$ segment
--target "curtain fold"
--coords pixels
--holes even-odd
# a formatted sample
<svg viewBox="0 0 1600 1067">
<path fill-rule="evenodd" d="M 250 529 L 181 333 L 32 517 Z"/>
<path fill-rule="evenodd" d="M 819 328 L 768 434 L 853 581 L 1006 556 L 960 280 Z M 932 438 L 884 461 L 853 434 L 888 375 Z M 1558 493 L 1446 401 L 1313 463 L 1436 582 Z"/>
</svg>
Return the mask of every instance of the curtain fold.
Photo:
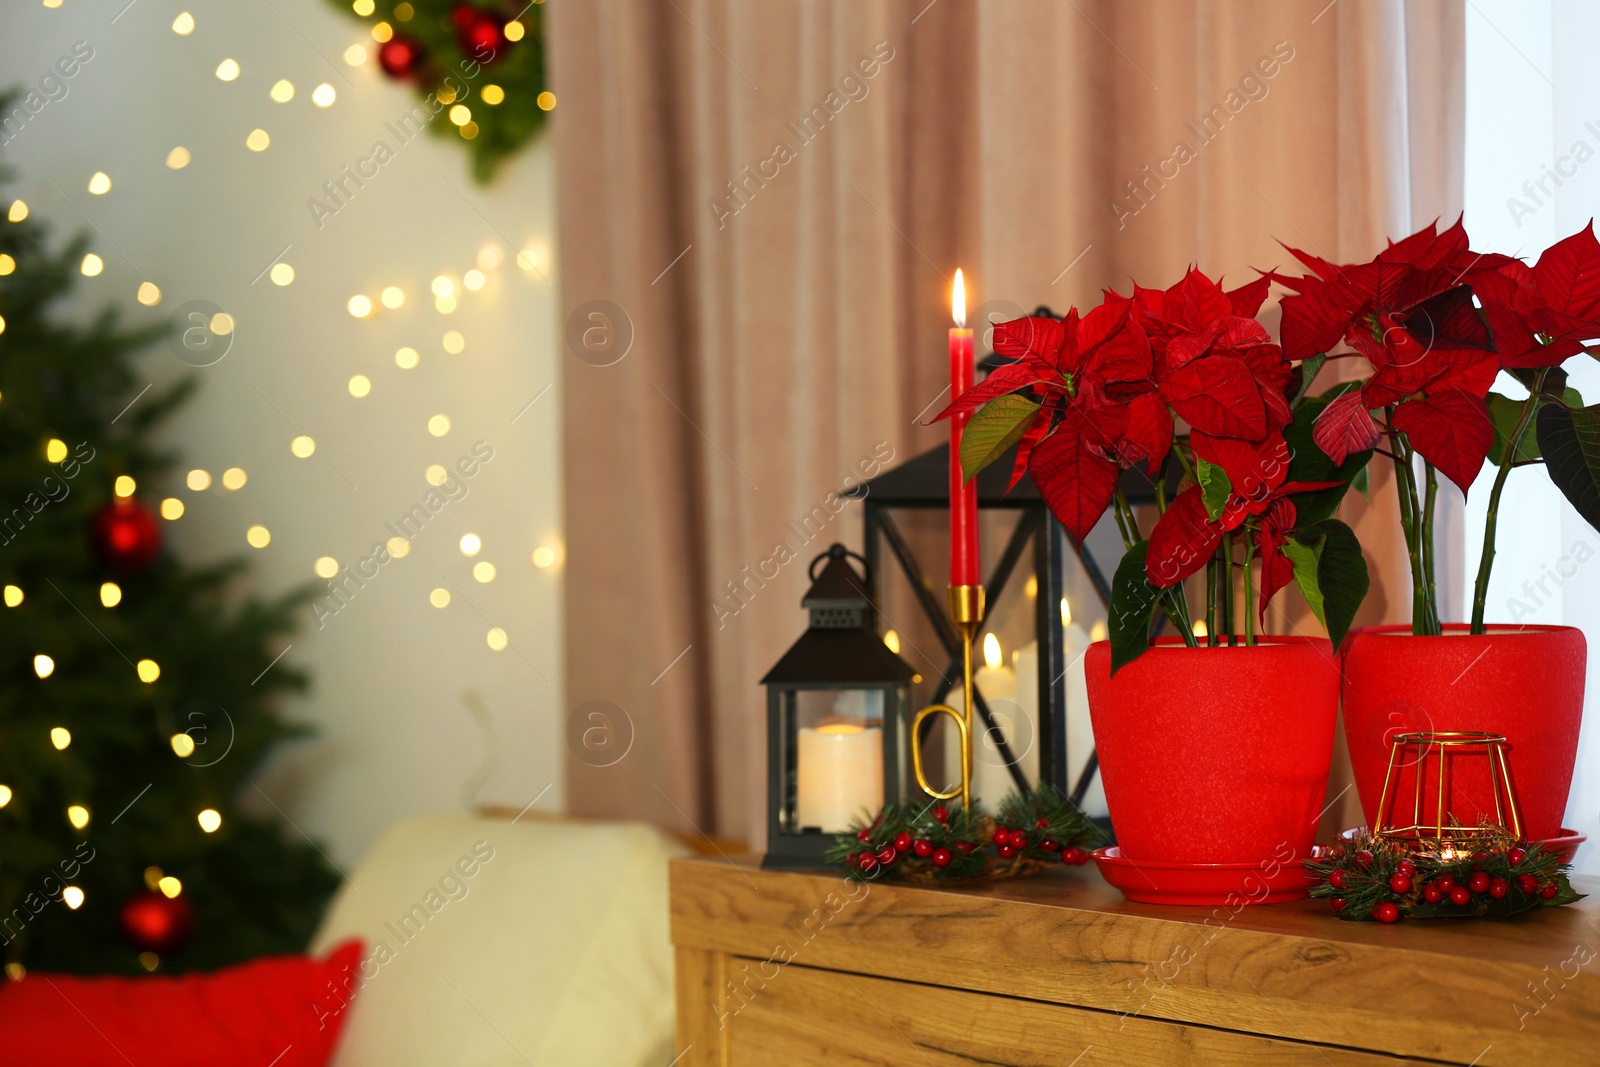
<svg viewBox="0 0 1600 1067">
<path fill-rule="evenodd" d="M 1236 283 L 1289 261 L 1277 239 L 1340 261 L 1370 256 L 1387 236 L 1460 208 L 1462 13 L 1456 5 L 1378 0 L 1251 2 L 881 0 L 874 3 L 596 0 L 550 5 L 551 58 L 557 96 L 562 304 L 569 312 L 565 408 L 568 708 L 613 708 L 604 728 L 632 738 L 627 751 L 584 743 L 586 717 L 569 724 L 568 808 L 762 843 L 765 702 L 757 680 L 802 629 L 806 563 L 835 539 L 859 548 L 860 512 L 836 497 L 847 486 L 938 443 L 944 430 L 924 426 L 945 385 L 942 352 L 953 268 L 965 268 L 976 304 L 1092 306 L 1103 287 L 1169 286 L 1190 263 Z M 1362 623 L 1409 618 L 1409 581 L 1387 478 L 1375 477 L 1371 498 L 1346 505 L 1376 576 Z M 629 350 L 585 347 L 596 308 Z M 1292 609 L 1274 620 L 1283 630 L 1305 623 Z"/>
</svg>

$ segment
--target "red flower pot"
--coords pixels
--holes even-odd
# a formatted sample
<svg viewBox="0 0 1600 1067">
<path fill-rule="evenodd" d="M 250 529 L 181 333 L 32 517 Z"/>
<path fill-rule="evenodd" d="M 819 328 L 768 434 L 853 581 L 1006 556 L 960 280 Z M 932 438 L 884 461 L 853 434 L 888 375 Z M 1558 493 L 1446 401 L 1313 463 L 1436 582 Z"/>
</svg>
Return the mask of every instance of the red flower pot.
<svg viewBox="0 0 1600 1067">
<path fill-rule="evenodd" d="M 1136 862 L 1142 859 L 1196 863 L 1299 862 L 1309 855 L 1325 794 L 1335 728 L 1339 686 L 1337 662 L 1328 640 L 1274 636 L 1253 647 L 1185 648 L 1178 637 L 1159 638 L 1155 647 L 1111 676 L 1109 642 L 1090 645 L 1086 667 L 1092 726 L 1109 810 L 1122 856 Z"/>
<path fill-rule="evenodd" d="M 1508 740 L 1508 759 L 1527 838 L 1538 839 L 1559 836 L 1575 763 L 1584 694 L 1586 640 L 1578 628 L 1549 626 L 1492 626 L 1488 634 L 1472 635 L 1465 624 L 1450 624 L 1444 636 L 1412 637 L 1408 625 L 1353 629 L 1344 648 L 1343 712 L 1346 736 L 1362 806 L 1369 825 L 1377 826 L 1379 804 L 1393 736 L 1399 732 L 1470 730 L 1503 734 Z M 1486 759 L 1457 757 L 1451 761 L 1452 814 L 1462 823 L 1494 810 Z M 1392 812 L 1400 823 L 1410 823 L 1415 786 L 1412 766 L 1402 766 Z M 1424 782 L 1435 783 L 1431 760 Z M 1425 817 L 1434 812 L 1425 800 Z"/>
</svg>

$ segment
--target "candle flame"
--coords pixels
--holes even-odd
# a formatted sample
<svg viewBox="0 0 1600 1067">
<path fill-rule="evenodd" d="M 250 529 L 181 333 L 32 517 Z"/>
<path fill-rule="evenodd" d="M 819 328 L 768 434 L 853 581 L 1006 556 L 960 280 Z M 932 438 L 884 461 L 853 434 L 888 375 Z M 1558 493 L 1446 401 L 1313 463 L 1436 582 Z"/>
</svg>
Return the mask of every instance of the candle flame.
<svg viewBox="0 0 1600 1067">
<path fill-rule="evenodd" d="M 901 642 L 897 631 L 890 629 L 884 635 L 883 639 L 884 643 L 889 650 L 895 654 L 899 654 L 901 647 Z"/>
<path fill-rule="evenodd" d="M 1194 636 L 1202 638 L 1208 636 L 1208 628 L 1205 620 L 1195 620 L 1192 629 Z"/>
<path fill-rule="evenodd" d="M 1067 598 L 1063 597 L 1060 603 L 1060 610 L 1062 625 L 1066 627 L 1072 624 L 1073 617 L 1070 605 Z"/>
<path fill-rule="evenodd" d="M 966 327 L 966 298 L 963 272 L 958 268 L 955 274 L 952 292 L 952 317 L 957 327 Z"/>
<path fill-rule="evenodd" d="M 985 635 L 983 646 L 984 664 L 991 670 L 1000 668 L 1004 662 L 1000 644 L 995 634 L 991 632 Z"/>
</svg>

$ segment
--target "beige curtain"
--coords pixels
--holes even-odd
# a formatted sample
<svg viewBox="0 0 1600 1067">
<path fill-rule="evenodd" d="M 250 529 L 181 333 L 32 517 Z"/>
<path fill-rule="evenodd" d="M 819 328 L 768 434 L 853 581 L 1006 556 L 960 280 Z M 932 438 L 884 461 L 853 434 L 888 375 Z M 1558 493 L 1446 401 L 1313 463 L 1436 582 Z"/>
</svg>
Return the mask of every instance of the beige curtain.
<svg viewBox="0 0 1600 1067">
<path fill-rule="evenodd" d="M 1290 261 L 1275 238 L 1342 260 L 1371 255 L 1386 238 L 1460 205 L 1462 10 L 1454 4 L 1367 0 L 1280 2 L 1053 0 L 871 2 L 558 0 L 549 5 L 557 112 L 562 296 L 572 350 L 565 377 L 568 673 L 569 805 L 576 813 L 633 817 L 761 844 L 764 797 L 764 705 L 758 679 L 801 630 L 805 562 L 835 538 L 859 547 L 860 513 L 830 497 L 892 455 L 897 463 L 937 443 L 942 432 L 917 423 L 945 385 L 942 351 L 952 269 L 965 267 L 978 301 L 1092 305 L 1103 287 L 1171 285 L 1190 262 L 1237 283 Z M 1387 478 L 1375 478 L 1371 500 L 1346 505 L 1378 576 L 1364 621 L 1408 619 L 1408 586 Z M 603 725 L 630 743 L 588 746 L 589 711 L 612 708 Z"/>
</svg>

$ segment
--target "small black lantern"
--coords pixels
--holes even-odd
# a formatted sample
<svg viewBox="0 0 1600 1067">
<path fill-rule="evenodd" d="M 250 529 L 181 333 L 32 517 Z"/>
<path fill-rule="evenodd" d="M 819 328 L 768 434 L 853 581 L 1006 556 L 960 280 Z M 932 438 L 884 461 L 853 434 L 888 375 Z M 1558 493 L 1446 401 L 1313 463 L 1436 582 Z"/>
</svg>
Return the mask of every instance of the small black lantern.
<svg viewBox="0 0 1600 1067">
<path fill-rule="evenodd" d="M 907 728 L 914 669 L 886 646 L 876 632 L 870 596 L 871 573 L 859 574 L 847 558 L 866 561 L 837 542 L 810 563 L 811 588 L 801 602 L 810 615 L 810 627 L 761 681 L 767 688 L 768 741 L 768 850 L 762 865 L 764 869 L 811 869 L 827 867 L 824 856 L 834 833 L 843 832 L 857 816 L 875 814 L 884 804 L 904 801 L 907 777 Z"/>
</svg>

